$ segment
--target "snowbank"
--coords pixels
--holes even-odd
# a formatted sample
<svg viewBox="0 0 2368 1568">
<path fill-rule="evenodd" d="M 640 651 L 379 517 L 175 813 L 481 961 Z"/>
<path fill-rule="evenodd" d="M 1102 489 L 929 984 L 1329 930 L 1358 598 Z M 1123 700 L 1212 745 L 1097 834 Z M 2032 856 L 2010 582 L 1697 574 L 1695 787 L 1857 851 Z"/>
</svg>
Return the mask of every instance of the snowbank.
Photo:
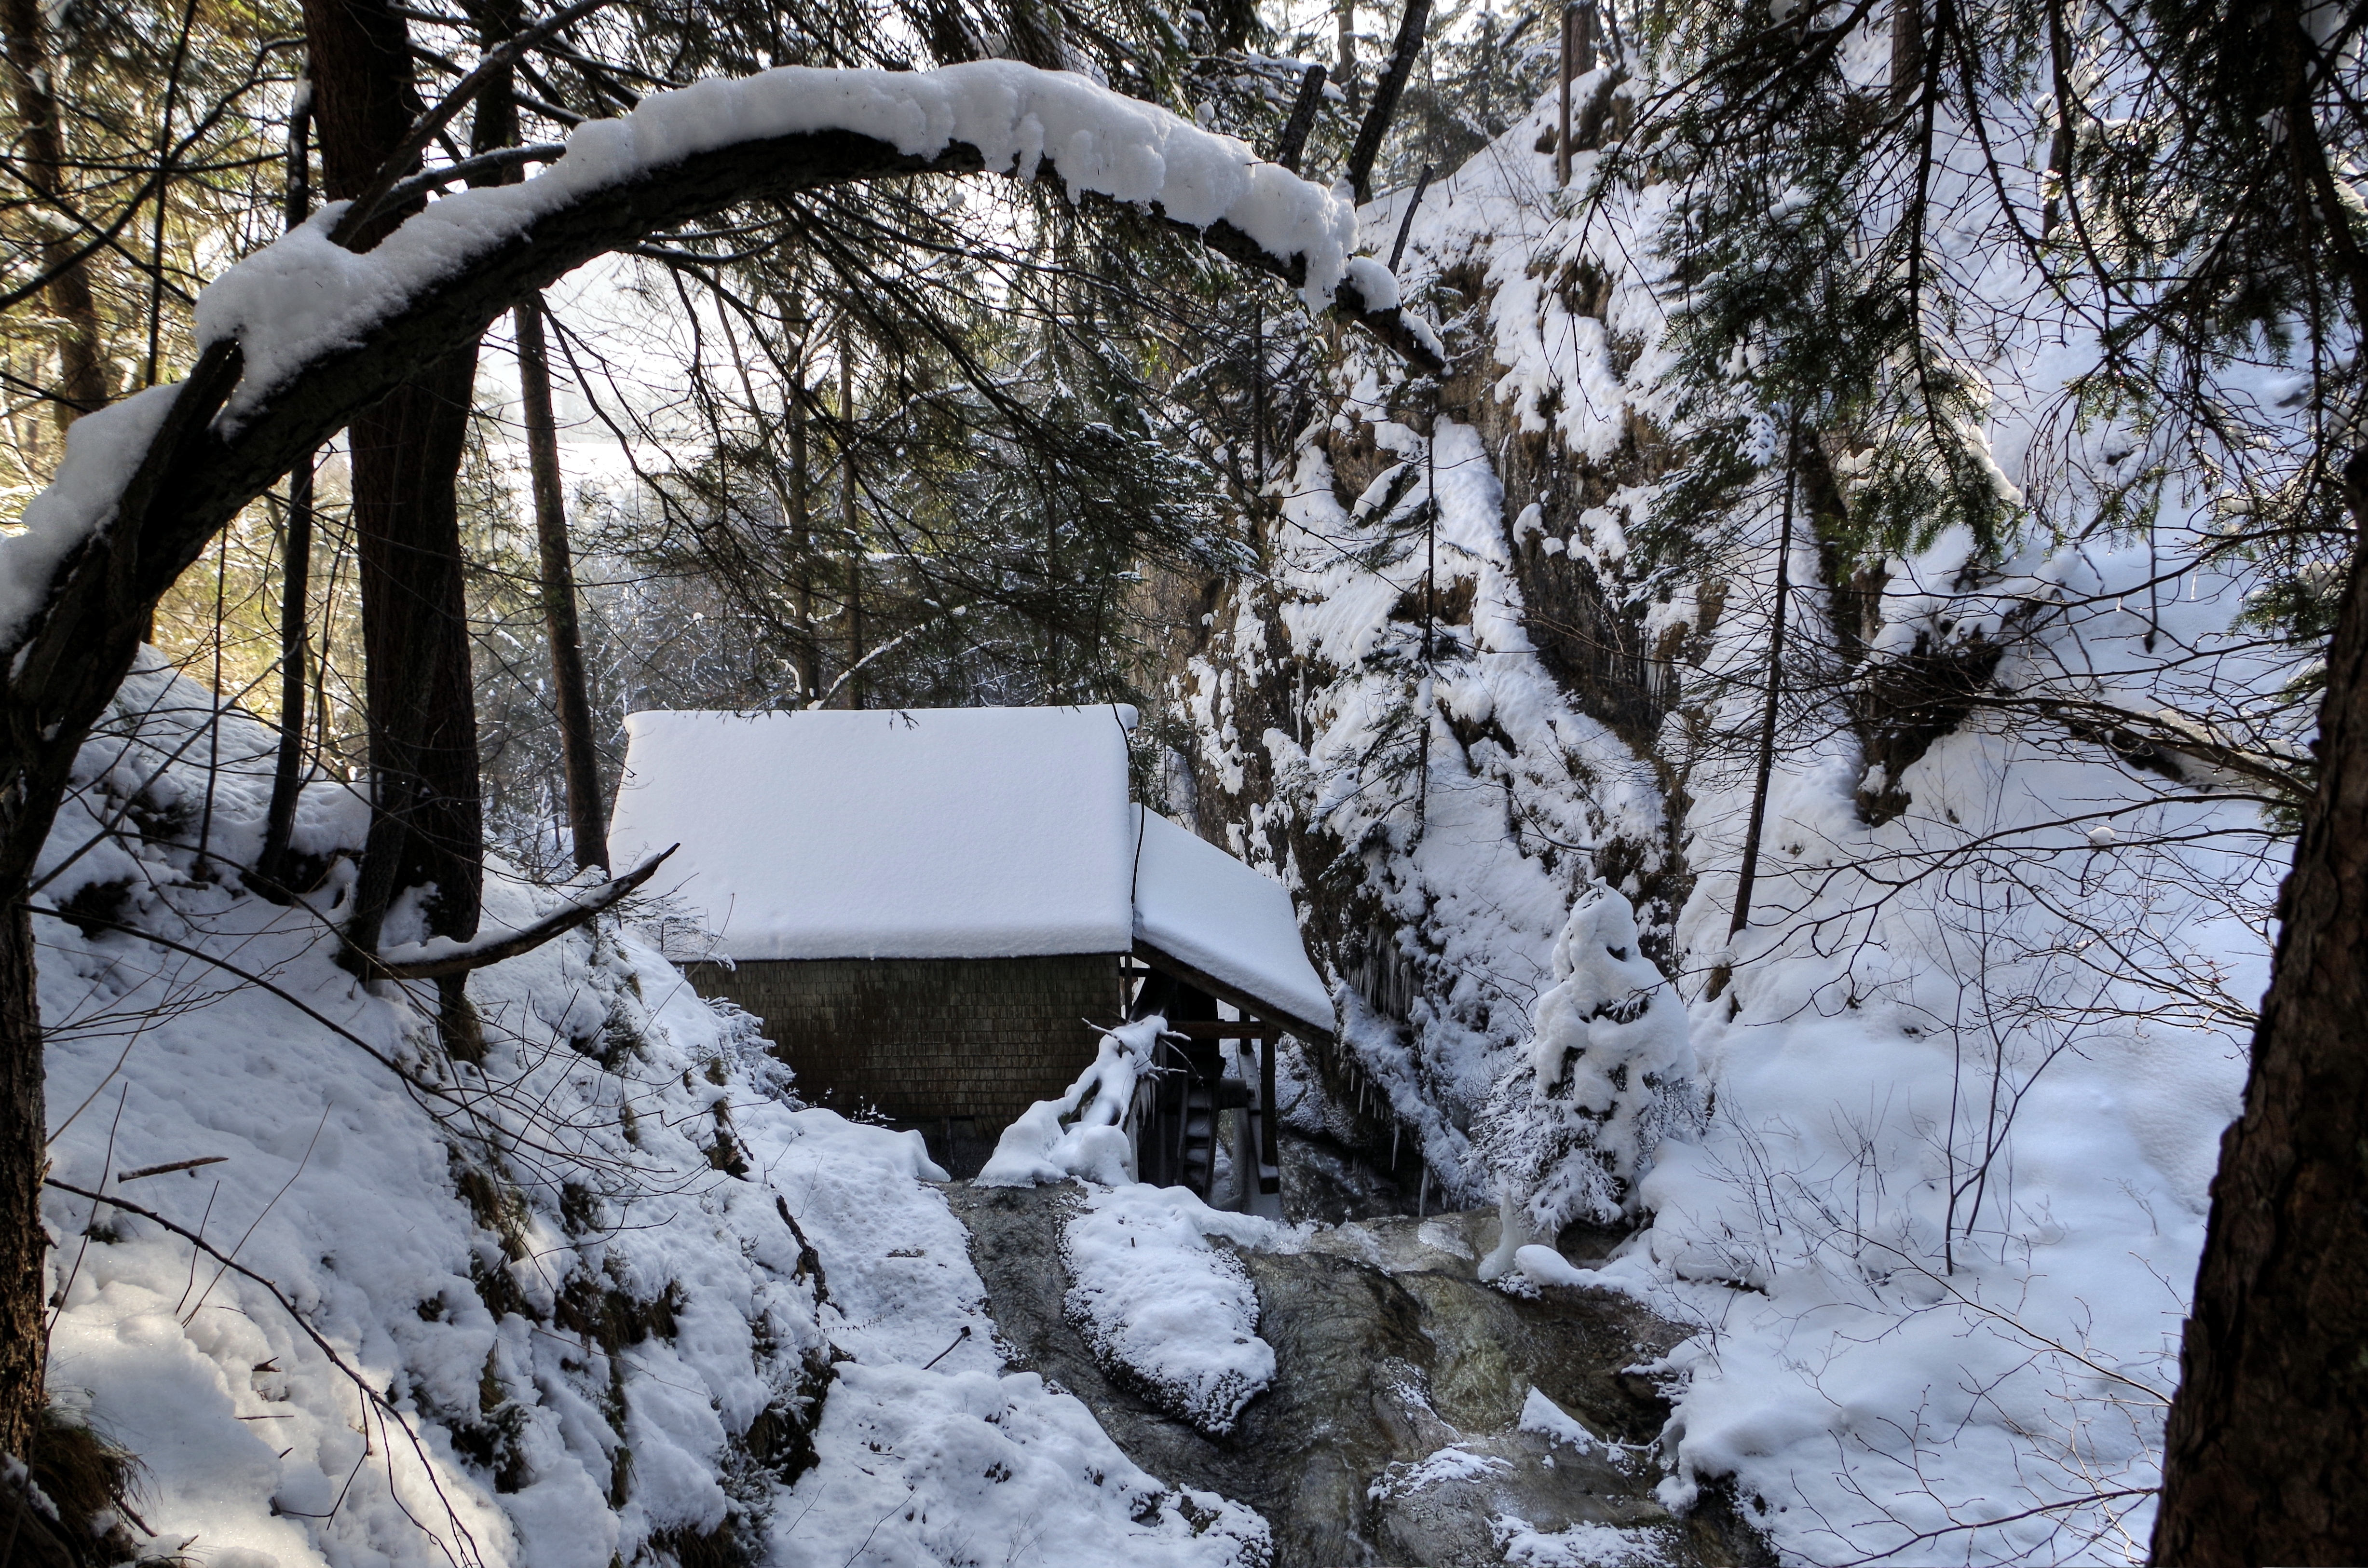
<svg viewBox="0 0 2368 1568">
<path fill-rule="evenodd" d="M 1140 1076 L 1150 1067 L 1166 1019 L 1156 1016 L 1102 1031 L 1095 1061 L 1059 1099 L 1034 1103 L 1001 1133 L 996 1149 L 973 1182 L 982 1187 L 1028 1187 L 1074 1176 L 1109 1186 L 1133 1180 L 1133 1146 L 1126 1123 Z"/>
</svg>

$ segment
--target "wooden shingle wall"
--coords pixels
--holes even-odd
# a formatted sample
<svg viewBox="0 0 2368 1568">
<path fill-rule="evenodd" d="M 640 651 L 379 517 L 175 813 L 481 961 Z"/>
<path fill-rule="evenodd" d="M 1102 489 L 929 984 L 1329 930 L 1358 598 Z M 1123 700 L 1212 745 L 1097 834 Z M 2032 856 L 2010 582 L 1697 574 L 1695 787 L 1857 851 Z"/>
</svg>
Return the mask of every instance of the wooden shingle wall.
<svg viewBox="0 0 2368 1568">
<path fill-rule="evenodd" d="M 936 1153 L 943 1122 L 967 1123 L 962 1141 L 991 1142 L 1000 1131 L 1035 1101 L 1059 1096 L 1094 1059 L 1099 1039 L 1085 1019 L 1109 1027 L 1122 1017 L 1118 955 L 1063 955 L 1016 959 L 741 960 L 734 968 L 710 962 L 684 966 L 694 985 L 704 996 L 729 999 L 764 1021 L 763 1035 L 796 1074 L 796 1092 L 805 1102 L 845 1111 L 873 1109 L 897 1123 L 922 1129 Z"/>
</svg>

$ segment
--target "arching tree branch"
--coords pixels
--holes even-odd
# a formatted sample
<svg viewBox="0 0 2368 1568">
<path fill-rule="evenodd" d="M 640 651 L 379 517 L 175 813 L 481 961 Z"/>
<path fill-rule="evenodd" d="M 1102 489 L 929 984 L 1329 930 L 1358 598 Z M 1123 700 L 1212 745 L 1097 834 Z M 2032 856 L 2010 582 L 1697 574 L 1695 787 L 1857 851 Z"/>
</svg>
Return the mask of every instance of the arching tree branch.
<svg viewBox="0 0 2368 1568">
<path fill-rule="evenodd" d="M 861 180 L 989 172 L 988 157 L 975 145 L 955 140 L 926 157 L 852 131 L 824 130 L 744 140 L 632 168 L 613 181 L 571 191 L 561 204 L 487 244 L 346 342 L 326 344 L 237 411 L 235 423 L 217 418 L 238 387 L 245 365 L 239 343 L 221 339 L 208 346 L 140 460 L 112 519 L 65 554 L 36 610 L 0 644 L 7 662 L 0 696 L 0 888 L 21 888 L 48 829 L 82 738 L 130 667 L 150 609 L 222 527 L 312 451 L 416 369 L 478 337 L 502 312 L 592 258 L 734 206 Z M 1331 308 L 1425 370 L 1443 368 L 1395 305 L 1369 306 L 1352 273 L 1336 288 Z M 1229 259 L 1296 286 L 1307 279 L 1308 254 L 1274 255 L 1241 228 L 1222 221 L 1190 230 Z M 1049 156 L 1029 171 L 1033 179 L 1062 177 Z M 433 206 L 405 224 L 443 222 Z M 33 570 L 21 557 L 0 567 Z"/>
</svg>

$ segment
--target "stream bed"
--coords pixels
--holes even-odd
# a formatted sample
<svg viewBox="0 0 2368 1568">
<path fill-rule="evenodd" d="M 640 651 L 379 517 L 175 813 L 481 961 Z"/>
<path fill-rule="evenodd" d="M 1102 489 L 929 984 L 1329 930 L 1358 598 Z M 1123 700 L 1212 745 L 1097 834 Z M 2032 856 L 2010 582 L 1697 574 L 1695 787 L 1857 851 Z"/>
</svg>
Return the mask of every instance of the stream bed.
<svg viewBox="0 0 2368 1568">
<path fill-rule="evenodd" d="M 1226 1437 L 1213 1438 L 1151 1404 L 1107 1374 L 1064 1314 L 1061 1234 L 1077 1187 L 978 1188 L 956 1181 L 944 1191 L 971 1233 L 971 1248 L 1009 1366 L 1035 1371 L 1083 1400 L 1127 1455 L 1163 1481 L 1216 1492 L 1258 1509 L 1273 1528 L 1276 1568 L 1346 1568 L 1382 1564 L 1452 1568 L 1495 1563 L 1745 1565 L 1775 1560 L 1725 1497 L 1709 1494 L 1687 1517 L 1674 1517 L 1653 1498 L 1662 1470 L 1646 1449 L 1669 1412 L 1649 1378 L 1629 1369 L 1654 1361 L 1687 1335 L 1614 1291 L 1551 1286 L 1523 1297 L 1482 1285 L 1474 1270 L 1493 1214 L 1363 1219 L 1318 1231 L 1302 1252 L 1240 1251 L 1259 1301 L 1259 1335 L 1275 1348 L 1277 1375 Z"/>
</svg>

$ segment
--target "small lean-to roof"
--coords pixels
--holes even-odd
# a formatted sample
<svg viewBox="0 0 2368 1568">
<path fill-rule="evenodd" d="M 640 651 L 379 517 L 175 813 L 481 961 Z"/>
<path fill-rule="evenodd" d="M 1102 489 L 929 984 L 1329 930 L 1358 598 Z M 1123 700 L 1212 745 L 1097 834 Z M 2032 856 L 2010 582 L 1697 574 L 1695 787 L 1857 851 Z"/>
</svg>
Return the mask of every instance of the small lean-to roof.
<svg viewBox="0 0 2368 1568">
<path fill-rule="evenodd" d="M 664 873 L 680 903 L 704 914 L 719 956 L 737 960 L 850 958 L 985 958 L 1129 951 L 1135 930 L 1129 897 L 1137 834 L 1128 796 L 1127 738 L 1133 710 L 1107 707 L 638 713 L 627 718 L 628 751 L 609 833 L 619 865 L 679 842 Z"/>
<path fill-rule="evenodd" d="M 1134 934 L 1137 952 L 1251 1013 L 1318 1039 L 1332 1037 L 1334 1012 L 1329 993 L 1306 957 L 1290 896 L 1282 886 L 1190 831 L 1138 806 L 1133 814 L 1141 836 L 1134 875 Z"/>
</svg>

